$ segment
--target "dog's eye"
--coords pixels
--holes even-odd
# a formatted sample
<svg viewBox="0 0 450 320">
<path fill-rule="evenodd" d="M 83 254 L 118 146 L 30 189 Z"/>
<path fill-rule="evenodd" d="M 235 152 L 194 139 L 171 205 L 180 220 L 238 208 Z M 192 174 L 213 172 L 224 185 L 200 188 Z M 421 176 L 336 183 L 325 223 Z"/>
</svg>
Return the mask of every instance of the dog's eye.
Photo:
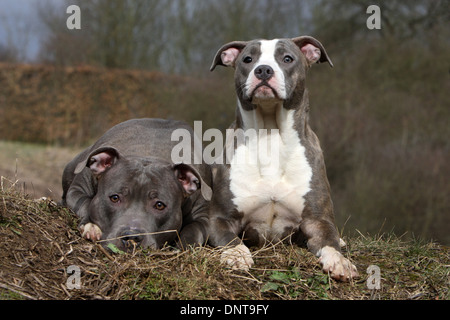
<svg viewBox="0 0 450 320">
<path fill-rule="evenodd" d="M 157 201 L 154 206 L 155 209 L 160 210 L 160 211 L 165 209 L 166 207 L 166 206 L 163 202 L 159 201 Z"/>
<path fill-rule="evenodd" d="M 246 56 L 245 58 L 244 56 L 243 62 L 248 64 L 249 63 L 253 62 L 252 61 L 252 57 L 248 56 Z"/>
<path fill-rule="evenodd" d="M 284 57 L 283 60 L 284 63 L 291 63 L 295 60 L 290 56 L 288 55 Z"/>
<path fill-rule="evenodd" d="M 111 202 L 116 203 L 120 202 L 120 198 L 119 195 L 115 194 L 109 197 L 111 201 Z"/>
</svg>

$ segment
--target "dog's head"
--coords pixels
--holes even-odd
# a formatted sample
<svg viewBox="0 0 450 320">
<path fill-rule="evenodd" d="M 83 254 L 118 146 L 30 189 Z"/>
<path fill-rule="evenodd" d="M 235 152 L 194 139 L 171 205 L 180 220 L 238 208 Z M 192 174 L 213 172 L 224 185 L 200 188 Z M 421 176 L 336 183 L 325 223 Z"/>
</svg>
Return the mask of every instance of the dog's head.
<svg viewBox="0 0 450 320">
<path fill-rule="evenodd" d="M 105 146 L 92 151 L 90 155 L 81 161 L 75 170 L 76 175 L 84 170 L 91 173 L 91 179 L 96 182 L 96 191 L 88 205 L 89 220 L 101 230 L 105 246 L 111 243 L 125 251 L 132 244 L 146 247 L 161 248 L 165 243 L 169 243 L 177 240 L 177 234 L 183 226 L 183 221 L 186 217 L 183 211 L 184 202 L 198 190 L 208 202 L 211 198 L 212 191 L 204 182 L 199 172 L 192 166 L 185 164 L 173 164 L 157 158 L 121 155 L 117 149 Z"/>
<path fill-rule="evenodd" d="M 256 103 L 262 100 L 289 100 L 299 86 L 304 83 L 307 69 L 314 63 L 328 62 L 332 67 L 333 65 L 322 44 L 317 40 L 309 36 L 304 36 L 291 39 L 257 40 L 247 42 L 235 41 L 224 45 L 217 52 L 210 70 L 214 70 L 217 65 L 228 66 L 235 68 L 235 80 L 237 93 L 242 102 L 249 102 Z M 303 86 L 299 89 L 304 90 Z"/>
</svg>

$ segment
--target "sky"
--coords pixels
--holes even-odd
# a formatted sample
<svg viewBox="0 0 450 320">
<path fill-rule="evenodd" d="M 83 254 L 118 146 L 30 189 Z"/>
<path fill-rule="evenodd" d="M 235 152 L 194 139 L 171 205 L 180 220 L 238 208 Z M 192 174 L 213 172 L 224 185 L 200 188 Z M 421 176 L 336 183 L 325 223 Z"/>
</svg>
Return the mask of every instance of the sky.
<svg viewBox="0 0 450 320">
<path fill-rule="evenodd" d="M 46 8 L 47 6 L 52 7 L 56 7 L 63 2 L 59 0 L 0 0 L 0 45 L 5 46 L 13 46 L 19 49 L 19 59 L 24 61 L 31 62 L 36 58 L 39 51 L 41 41 L 45 38 L 46 32 L 45 28 L 39 18 L 39 7 Z M 66 14 L 63 10 L 62 14 Z"/>
</svg>

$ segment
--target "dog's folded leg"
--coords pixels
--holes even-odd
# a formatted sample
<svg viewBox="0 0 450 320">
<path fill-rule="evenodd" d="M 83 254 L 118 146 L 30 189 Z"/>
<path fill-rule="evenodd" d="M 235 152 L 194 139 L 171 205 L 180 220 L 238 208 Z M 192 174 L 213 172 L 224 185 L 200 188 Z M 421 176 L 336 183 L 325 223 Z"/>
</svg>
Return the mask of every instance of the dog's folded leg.
<svg viewBox="0 0 450 320">
<path fill-rule="evenodd" d="M 82 234 L 82 237 L 93 241 L 98 241 L 101 239 L 102 233 L 101 229 L 95 224 L 89 222 L 89 223 L 81 225 L 80 226 L 79 228 Z"/>
<path fill-rule="evenodd" d="M 230 267 L 234 270 L 242 270 L 247 271 L 253 266 L 254 262 L 252 258 L 250 250 L 243 243 L 234 247 L 227 249 L 221 253 L 221 263 L 223 263 Z"/>
</svg>

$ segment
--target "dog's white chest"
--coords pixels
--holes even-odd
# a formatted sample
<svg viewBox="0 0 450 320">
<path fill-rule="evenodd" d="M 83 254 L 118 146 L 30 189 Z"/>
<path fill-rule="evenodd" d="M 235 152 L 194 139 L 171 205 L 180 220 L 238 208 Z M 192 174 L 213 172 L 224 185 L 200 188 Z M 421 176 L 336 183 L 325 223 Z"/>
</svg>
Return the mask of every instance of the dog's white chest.
<svg viewBox="0 0 450 320">
<path fill-rule="evenodd" d="M 301 144 L 298 134 L 294 129 L 293 111 L 282 110 L 277 112 L 279 130 L 267 130 L 267 134 L 257 128 L 257 135 L 249 135 L 247 143 L 239 146 L 235 152 L 230 171 L 230 187 L 234 197 L 233 201 L 239 211 L 244 213 L 244 224 L 253 228 L 270 240 L 274 240 L 283 233 L 286 228 L 293 228 L 299 224 L 304 207 L 304 197 L 310 190 L 310 183 L 312 175 L 312 170 L 305 155 L 305 149 Z"/>
</svg>

